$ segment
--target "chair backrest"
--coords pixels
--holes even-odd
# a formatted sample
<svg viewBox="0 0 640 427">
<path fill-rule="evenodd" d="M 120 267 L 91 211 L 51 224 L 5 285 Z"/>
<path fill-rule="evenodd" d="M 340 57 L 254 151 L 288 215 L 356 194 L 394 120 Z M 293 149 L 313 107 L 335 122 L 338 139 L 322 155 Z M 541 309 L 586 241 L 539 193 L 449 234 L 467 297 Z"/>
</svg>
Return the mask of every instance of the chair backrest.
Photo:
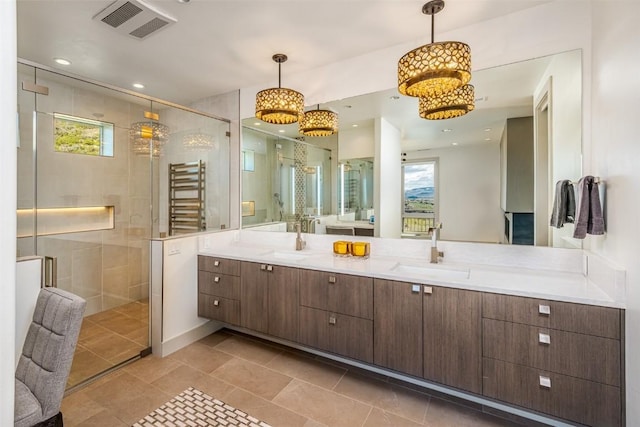
<svg viewBox="0 0 640 427">
<path fill-rule="evenodd" d="M 353 236 L 354 234 L 354 228 L 352 227 L 340 227 L 326 226 L 326 234 L 337 235 L 349 235 Z"/>
<path fill-rule="evenodd" d="M 27 386 L 41 404 L 44 420 L 59 412 L 82 322 L 86 301 L 80 297 L 65 291 L 55 288 L 42 288 L 37 300 L 32 322 L 27 334 L 16 372 L 15 377 Z"/>
</svg>

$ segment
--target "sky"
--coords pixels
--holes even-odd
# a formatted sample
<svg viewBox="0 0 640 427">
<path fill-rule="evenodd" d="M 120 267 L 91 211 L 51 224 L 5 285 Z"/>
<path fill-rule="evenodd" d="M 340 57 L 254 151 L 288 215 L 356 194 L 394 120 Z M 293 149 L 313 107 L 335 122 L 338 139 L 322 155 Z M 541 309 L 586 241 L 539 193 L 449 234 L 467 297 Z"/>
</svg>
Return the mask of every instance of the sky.
<svg viewBox="0 0 640 427">
<path fill-rule="evenodd" d="M 434 163 L 429 163 L 425 164 L 410 164 L 404 165 L 404 178 L 405 180 L 404 185 L 405 191 L 423 187 L 434 187 Z"/>
</svg>

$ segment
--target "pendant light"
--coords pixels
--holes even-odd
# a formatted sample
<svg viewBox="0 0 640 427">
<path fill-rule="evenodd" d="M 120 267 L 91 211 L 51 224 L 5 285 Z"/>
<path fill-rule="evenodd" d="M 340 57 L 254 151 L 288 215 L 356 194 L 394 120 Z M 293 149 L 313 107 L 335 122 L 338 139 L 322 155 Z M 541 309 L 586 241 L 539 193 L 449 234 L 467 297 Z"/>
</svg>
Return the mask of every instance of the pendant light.
<svg viewBox="0 0 640 427">
<path fill-rule="evenodd" d="M 312 110 L 305 112 L 299 123 L 299 133 L 311 137 L 325 137 L 337 133 L 338 129 L 338 116 L 335 112 L 328 110 L 321 110 L 318 104 L 317 110 Z"/>
<path fill-rule="evenodd" d="M 398 89 L 401 94 L 416 97 L 430 97 L 449 92 L 469 82 L 471 78 L 471 55 L 470 48 L 466 43 L 451 41 L 434 43 L 434 33 L 435 15 L 443 9 L 445 4 L 443 0 L 432 0 L 425 4 L 422 9 L 423 14 L 431 15 L 431 43 L 417 48 L 407 53 L 401 57 L 398 63 Z"/>
<path fill-rule="evenodd" d="M 474 88 L 470 83 L 459 88 L 441 95 L 430 97 L 419 97 L 419 113 L 420 117 L 430 120 L 439 120 L 459 117 L 466 114 L 474 109 Z"/>
<path fill-rule="evenodd" d="M 163 150 L 162 146 L 166 144 L 168 140 L 170 131 L 168 126 L 155 121 L 149 121 L 147 122 L 137 122 L 132 124 L 129 133 L 133 153 L 140 155 L 147 155 L 151 154 L 155 157 L 161 156 Z"/>
<path fill-rule="evenodd" d="M 256 117 L 268 123 L 277 124 L 289 124 L 297 122 L 303 114 L 304 110 L 304 97 L 301 93 L 291 89 L 281 87 L 281 64 L 287 61 L 287 56 L 283 54 L 275 54 L 272 58 L 278 65 L 278 88 L 272 88 L 263 90 L 257 93 L 256 98 Z"/>
</svg>

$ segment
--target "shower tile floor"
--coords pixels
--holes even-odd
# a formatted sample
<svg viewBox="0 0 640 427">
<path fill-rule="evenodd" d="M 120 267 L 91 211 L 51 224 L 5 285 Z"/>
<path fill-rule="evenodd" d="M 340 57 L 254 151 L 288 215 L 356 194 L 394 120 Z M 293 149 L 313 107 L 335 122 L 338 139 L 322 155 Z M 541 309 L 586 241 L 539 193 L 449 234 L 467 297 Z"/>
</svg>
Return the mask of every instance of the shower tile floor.
<svg viewBox="0 0 640 427">
<path fill-rule="evenodd" d="M 84 317 L 68 381 L 67 388 L 71 388 L 92 377 L 118 364 L 138 355 L 141 351 L 149 346 L 149 307 L 148 299 L 134 302 Z"/>
</svg>

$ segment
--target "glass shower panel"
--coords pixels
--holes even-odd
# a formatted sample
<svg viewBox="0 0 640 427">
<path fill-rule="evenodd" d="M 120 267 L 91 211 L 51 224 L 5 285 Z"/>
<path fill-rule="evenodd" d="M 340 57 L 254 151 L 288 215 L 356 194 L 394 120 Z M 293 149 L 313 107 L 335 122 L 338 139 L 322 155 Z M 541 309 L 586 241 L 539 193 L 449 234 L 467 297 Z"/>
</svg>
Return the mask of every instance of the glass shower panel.
<svg viewBox="0 0 640 427">
<path fill-rule="evenodd" d="M 152 231 L 152 182 L 153 156 L 137 156 L 130 141 L 132 124 L 145 119 L 145 111 L 151 111 L 150 101 L 138 97 L 43 70 L 36 69 L 37 84 L 48 88 L 48 94 L 36 94 L 36 221 L 37 253 L 55 260 L 57 267 L 57 286 L 81 296 L 87 300 L 85 318 L 68 385 L 73 386 L 138 355 L 149 346 L 149 254 L 148 249 Z"/>
</svg>

